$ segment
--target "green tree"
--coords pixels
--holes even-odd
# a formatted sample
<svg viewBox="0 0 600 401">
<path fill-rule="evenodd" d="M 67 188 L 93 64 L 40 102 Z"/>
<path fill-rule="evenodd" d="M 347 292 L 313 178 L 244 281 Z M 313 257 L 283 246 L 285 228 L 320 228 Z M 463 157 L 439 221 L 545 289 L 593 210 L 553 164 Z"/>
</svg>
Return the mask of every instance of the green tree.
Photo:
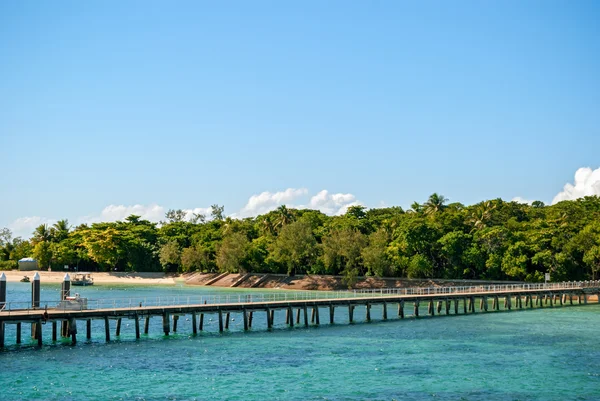
<svg viewBox="0 0 600 401">
<path fill-rule="evenodd" d="M 431 215 L 442 211 L 446 208 L 445 203 L 449 200 L 442 195 L 435 193 L 433 193 L 425 204 L 424 209 L 425 214 Z"/>
<path fill-rule="evenodd" d="M 220 271 L 224 273 L 226 272 L 230 273 L 245 272 L 244 262 L 248 255 L 249 242 L 245 235 L 235 232 L 224 237 L 217 250 L 216 263 Z"/>
<path fill-rule="evenodd" d="M 221 221 L 224 220 L 224 206 L 219 206 L 218 204 L 215 204 L 211 205 L 211 215 L 213 219 L 217 221 Z"/>
<path fill-rule="evenodd" d="M 205 250 L 200 246 L 194 246 L 183 249 L 181 256 L 181 265 L 184 272 L 199 271 L 205 269 L 208 265 L 208 256 Z"/>
<path fill-rule="evenodd" d="M 273 247 L 273 256 L 275 260 L 287 266 L 287 274 L 290 275 L 307 271 L 307 268 L 314 263 L 316 256 L 316 241 L 312 233 L 311 226 L 305 222 L 296 221 L 283 227 L 276 240 Z"/>
<path fill-rule="evenodd" d="M 33 251 L 34 258 L 36 259 L 40 268 L 45 268 L 49 267 L 52 259 L 52 252 L 51 243 L 46 241 L 42 241 L 37 243 L 34 248 Z"/>
<path fill-rule="evenodd" d="M 374 275 L 378 277 L 391 276 L 394 274 L 391 261 L 387 253 L 388 244 L 389 242 L 387 230 L 381 228 L 369 236 L 369 244 L 361 252 L 362 259 L 367 270 L 367 275 Z"/>
<path fill-rule="evenodd" d="M 162 266 L 165 271 L 177 271 L 179 266 L 181 263 L 181 251 L 177 241 L 171 240 L 165 244 L 160 248 L 159 255 L 159 259 Z"/>
</svg>

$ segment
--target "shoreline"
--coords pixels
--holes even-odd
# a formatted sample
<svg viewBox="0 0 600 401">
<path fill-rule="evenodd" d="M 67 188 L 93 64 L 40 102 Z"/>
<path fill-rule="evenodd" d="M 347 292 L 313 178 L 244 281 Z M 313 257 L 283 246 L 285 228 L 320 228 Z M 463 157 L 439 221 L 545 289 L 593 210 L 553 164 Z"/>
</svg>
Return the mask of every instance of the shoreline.
<svg viewBox="0 0 600 401">
<path fill-rule="evenodd" d="M 248 274 L 193 273 L 177 274 L 168 274 L 160 272 L 80 272 L 93 275 L 94 284 L 159 285 L 169 285 L 184 284 L 190 286 L 201 286 L 221 288 L 258 289 L 306 290 L 311 291 L 336 291 L 348 289 L 341 276 L 309 275 L 287 276 L 288 275 L 254 273 Z M 472 280 L 411 279 L 403 278 L 391 278 L 359 277 L 352 289 L 400 288 L 415 287 L 467 286 L 518 283 L 511 282 Z M 38 272 L 42 283 L 62 283 L 67 272 L 72 277 L 78 272 L 69 272 L 27 271 L 12 270 L 10 271 L 2 271 L 6 276 L 7 282 L 20 282 L 24 275 L 31 279 Z"/>
<path fill-rule="evenodd" d="M 148 272 L 140 273 L 114 272 L 116 273 L 101 272 L 78 272 L 81 273 L 91 274 L 94 280 L 94 284 L 139 284 L 150 285 L 154 284 L 167 285 L 173 285 L 181 281 L 180 276 L 173 276 L 162 273 L 152 273 Z M 23 276 L 27 276 L 32 280 L 35 273 L 39 273 L 41 283 L 62 283 L 67 272 L 72 278 L 77 272 L 68 272 L 26 271 L 10 270 L 12 271 L 2 271 L 6 276 L 7 282 L 20 282 Z"/>
</svg>

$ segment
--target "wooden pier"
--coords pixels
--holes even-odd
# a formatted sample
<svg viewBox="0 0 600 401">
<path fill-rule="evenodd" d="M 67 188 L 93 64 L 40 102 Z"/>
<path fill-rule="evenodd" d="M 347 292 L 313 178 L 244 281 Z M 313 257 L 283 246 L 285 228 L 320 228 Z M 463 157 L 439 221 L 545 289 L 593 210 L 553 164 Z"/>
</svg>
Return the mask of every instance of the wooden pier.
<svg viewBox="0 0 600 401">
<path fill-rule="evenodd" d="M 349 323 L 354 323 L 359 313 L 364 314 L 364 321 L 371 321 L 371 310 L 374 305 L 381 307 L 383 320 L 391 319 L 420 318 L 420 306 L 427 306 L 427 316 L 446 315 L 456 315 L 578 305 L 598 302 L 600 298 L 600 281 L 475 287 L 444 287 L 429 289 L 384 289 L 367 292 L 340 292 L 313 299 L 291 299 L 294 293 L 290 293 L 289 299 L 279 300 L 257 300 L 256 296 L 239 296 L 237 301 L 227 298 L 227 302 L 218 302 L 225 297 L 217 297 L 210 302 L 175 305 L 161 305 L 145 306 L 141 304 L 122 307 L 106 307 L 76 310 L 56 308 L 40 308 L 39 303 L 33 307 L 24 309 L 12 309 L 0 304 L 0 348 L 5 346 L 5 325 L 16 324 L 16 344 L 21 343 L 22 324 L 31 324 L 31 334 L 39 346 L 43 346 L 42 333 L 43 327 L 52 327 L 52 341 L 57 341 L 58 336 L 71 338 L 72 344 L 77 342 L 77 321 L 86 321 L 86 339 L 91 339 L 92 320 L 103 320 L 105 341 L 111 341 L 110 320 L 116 320 L 116 336 L 120 335 L 122 319 L 131 319 L 135 326 L 135 338 L 140 339 L 142 331 L 148 335 L 150 318 L 162 319 L 162 333 L 167 334 L 178 331 L 180 317 L 191 317 L 183 320 L 192 322 L 186 330 L 195 335 L 204 329 L 205 315 L 217 315 L 219 332 L 228 330 L 232 314 L 241 314 L 244 330 L 252 330 L 254 314 L 261 313 L 266 317 L 266 330 L 274 327 L 275 311 L 285 311 L 285 324 L 290 327 L 320 325 L 323 309 L 328 315 L 330 324 L 334 323 L 334 316 L 339 312 L 347 314 Z M 412 314 L 407 314 L 405 309 L 412 310 Z"/>
</svg>

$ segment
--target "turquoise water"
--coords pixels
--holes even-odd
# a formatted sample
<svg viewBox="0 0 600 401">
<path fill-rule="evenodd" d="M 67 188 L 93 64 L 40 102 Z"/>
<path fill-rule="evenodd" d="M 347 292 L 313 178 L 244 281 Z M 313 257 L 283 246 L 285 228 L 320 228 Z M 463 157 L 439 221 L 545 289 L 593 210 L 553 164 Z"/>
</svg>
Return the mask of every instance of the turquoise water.
<svg viewBox="0 0 600 401">
<path fill-rule="evenodd" d="M 206 316 L 206 331 L 192 337 L 191 322 L 180 317 L 178 332 L 167 337 L 162 336 L 160 319 L 151 320 L 150 333 L 136 342 L 133 321 L 123 320 L 121 336 L 115 340 L 113 323 L 111 344 L 104 343 L 104 328 L 102 322 L 94 322 L 92 341 L 85 341 L 85 324 L 79 323 L 79 344 L 71 347 L 68 340 L 51 345 L 49 325 L 44 328 L 44 347 L 38 350 L 25 334 L 29 327 L 24 324 L 23 337 L 27 344 L 14 345 L 14 325 L 7 326 L 7 349 L 0 353 L 0 400 L 41 399 L 46 400 L 428 400 L 600 400 L 600 343 L 597 339 L 600 326 L 600 305 L 591 305 L 457 316 L 381 321 L 381 309 L 373 306 L 371 323 L 347 324 L 347 310 L 336 308 L 336 324 L 330 326 L 327 310 L 321 310 L 321 326 L 286 328 L 284 313 L 276 314 L 276 329 L 267 332 L 264 313 L 255 313 L 253 331 L 242 333 L 241 316 L 233 314 L 229 332 L 219 335 L 215 317 Z M 111 298 L 133 296 L 195 295 L 208 293 L 206 288 L 186 287 L 95 286 L 80 289 L 82 296 Z M 30 286 L 9 283 L 9 300 L 28 299 Z M 42 299 L 58 298 L 58 286 L 43 286 Z M 356 309 L 355 316 L 364 321 L 364 310 Z M 407 305 L 406 314 L 413 314 Z"/>
</svg>

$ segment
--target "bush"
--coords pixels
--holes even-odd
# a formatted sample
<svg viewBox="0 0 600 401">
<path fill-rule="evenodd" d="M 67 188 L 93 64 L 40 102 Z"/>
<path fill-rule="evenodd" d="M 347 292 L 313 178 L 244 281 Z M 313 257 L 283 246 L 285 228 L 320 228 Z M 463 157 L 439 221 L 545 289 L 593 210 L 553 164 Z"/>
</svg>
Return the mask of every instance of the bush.
<svg viewBox="0 0 600 401">
<path fill-rule="evenodd" d="M 18 267 L 18 263 L 17 261 L 9 260 L 7 261 L 0 261 L 0 270 L 8 270 L 17 269 Z"/>
</svg>

